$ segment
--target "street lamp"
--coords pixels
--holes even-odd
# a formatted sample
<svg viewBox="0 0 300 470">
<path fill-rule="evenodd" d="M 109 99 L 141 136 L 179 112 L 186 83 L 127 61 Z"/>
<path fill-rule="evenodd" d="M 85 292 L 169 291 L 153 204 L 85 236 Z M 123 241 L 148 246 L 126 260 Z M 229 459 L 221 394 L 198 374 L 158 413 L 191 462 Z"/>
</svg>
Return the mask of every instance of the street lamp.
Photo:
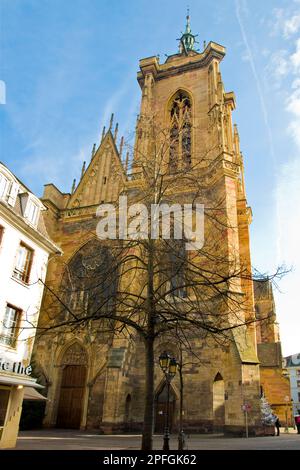
<svg viewBox="0 0 300 470">
<path fill-rule="evenodd" d="M 169 451 L 169 441 L 170 437 L 169 428 L 169 409 L 170 387 L 171 380 L 172 380 L 176 374 L 177 368 L 177 363 L 176 359 L 171 357 L 167 352 L 163 352 L 159 358 L 159 363 L 162 370 L 165 376 L 167 388 L 167 400 L 166 405 L 165 422 L 164 439 L 163 450 Z"/>
<path fill-rule="evenodd" d="M 169 367 L 169 363 L 171 358 L 167 352 L 165 352 L 161 354 L 159 358 L 159 363 L 161 368 L 164 373 L 164 375 L 167 371 Z"/>
</svg>

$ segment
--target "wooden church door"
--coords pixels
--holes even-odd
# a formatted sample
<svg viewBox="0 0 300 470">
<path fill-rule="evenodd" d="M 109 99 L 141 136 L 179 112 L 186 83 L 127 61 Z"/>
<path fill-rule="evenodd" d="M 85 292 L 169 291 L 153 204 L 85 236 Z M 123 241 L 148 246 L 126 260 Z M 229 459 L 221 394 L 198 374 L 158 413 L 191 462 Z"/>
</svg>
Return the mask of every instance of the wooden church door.
<svg viewBox="0 0 300 470">
<path fill-rule="evenodd" d="M 77 343 L 71 347 L 72 349 L 67 351 L 65 355 L 63 368 L 57 416 L 56 426 L 60 428 L 71 429 L 79 429 L 80 427 L 83 409 L 83 404 L 85 389 L 87 372 L 87 368 L 85 364 L 78 364 L 78 362 L 86 362 L 86 356 L 84 351 Z"/>
</svg>

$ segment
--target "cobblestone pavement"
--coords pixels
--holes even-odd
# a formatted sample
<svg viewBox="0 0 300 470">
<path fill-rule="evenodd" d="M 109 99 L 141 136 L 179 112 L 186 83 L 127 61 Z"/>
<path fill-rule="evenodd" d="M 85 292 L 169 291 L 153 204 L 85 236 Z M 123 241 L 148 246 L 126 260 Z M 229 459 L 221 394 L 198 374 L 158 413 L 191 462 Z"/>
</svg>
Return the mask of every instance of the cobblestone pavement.
<svg viewBox="0 0 300 470">
<path fill-rule="evenodd" d="M 87 431 L 61 430 L 54 429 L 49 430 L 22 431 L 19 435 L 16 450 L 33 450 L 44 449 L 53 450 L 57 449 L 70 450 L 115 450 L 119 449 L 124 450 L 134 450 L 140 448 L 141 436 L 125 434 L 121 435 L 101 435 Z M 300 450 L 300 435 L 296 433 L 292 428 L 289 433 L 282 433 L 279 437 L 273 436 L 250 438 L 233 438 L 225 437 L 221 434 L 209 435 L 190 435 L 187 439 L 187 450 L 237 450 L 241 449 L 289 450 L 296 449 Z M 154 449 L 161 450 L 162 448 L 163 437 L 159 435 L 154 435 Z M 172 435 L 170 443 L 170 450 L 177 450 L 177 435 Z"/>
</svg>

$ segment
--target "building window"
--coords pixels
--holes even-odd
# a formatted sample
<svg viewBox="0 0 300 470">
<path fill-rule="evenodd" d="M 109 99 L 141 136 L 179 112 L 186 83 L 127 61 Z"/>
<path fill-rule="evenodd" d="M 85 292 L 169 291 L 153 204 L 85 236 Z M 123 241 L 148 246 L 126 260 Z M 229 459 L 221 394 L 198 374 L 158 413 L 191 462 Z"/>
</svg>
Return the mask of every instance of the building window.
<svg viewBox="0 0 300 470">
<path fill-rule="evenodd" d="M 4 175 L 0 173 L 0 198 L 4 198 L 6 195 L 7 194 L 10 182 Z"/>
<path fill-rule="evenodd" d="M 298 401 L 300 404 L 300 393 L 298 391 Z"/>
<path fill-rule="evenodd" d="M 102 312 L 114 312 L 115 308 L 117 287 L 118 283 L 118 270 L 113 256 L 109 248 L 104 246 L 97 240 L 91 240 L 80 249 L 71 259 L 63 276 L 61 287 L 61 296 L 65 304 L 77 313 L 84 312 L 84 315 L 89 315 L 93 312 L 99 312 L 100 317 Z M 62 318 L 66 320 L 66 312 L 62 311 Z"/>
<path fill-rule="evenodd" d="M 107 179 L 107 177 L 104 177 L 103 179 L 103 183 L 105 186 Z"/>
<path fill-rule="evenodd" d="M 28 203 L 29 205 L 28 210 L 26 216 L 30 223 L 34 225 L 36 225 L 39 212 L 39 207 L 33 201 L 29 201 Z"/>
<path fill-rule="evenodd" d="M 300 369 L 297 369 L 296 371 L 296 375 L 299 376 L 300 376 Z"/>
<path fill-rule="evenodd" d="M 5 423 L 5 421 L 8 405 L 9 401 L 10 391 L 9 389 L 0 388 L 0 427 L 3 427 Z"/>
<path fill-rule="evenodd" d="M 191 166 L 191 134 L 192 124 L 191 101 L 187 93 L 180 91 L 176 93 L 171 104 L 170 115 L 170 139 L 169 162 L 169 170 L 171 174 L 182 169 L 189 169 Z"/>
<path fill-rule="evenodd" d="M 17 253 L 16 264 L 14 269 L 13 276 L 14 277 L 26 283 L 30 282 L 29 281 L 31 267 L 32 263 L 33 255 L 33 250 L 21 242 Z"/>
<path fill-rule="evenodd" d="M 297 387 L 300 388 L 300 380 L 297 380 Z"/>
<path fill-rule="evenodd" d="M 5 311 L 4 318 L 0 326 L 0 342 L 3 344 L 14 347 L 16 342 L 19 324 L 20 319 L 21 315 L 21 310 L 14 307 L 8 304 Z"/>
</svg>

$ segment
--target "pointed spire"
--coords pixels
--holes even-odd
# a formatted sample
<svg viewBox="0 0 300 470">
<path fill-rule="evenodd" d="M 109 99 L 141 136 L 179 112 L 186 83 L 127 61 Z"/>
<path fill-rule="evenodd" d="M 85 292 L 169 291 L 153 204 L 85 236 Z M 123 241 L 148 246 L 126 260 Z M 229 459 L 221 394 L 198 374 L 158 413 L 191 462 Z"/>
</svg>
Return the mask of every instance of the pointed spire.
<svg viewBox="0 0 300 470">
<path fill-rule="evenodd" d="M 186 22 L 187 20 L 185 32 L 187 34 L 191 33 L 190 21 L 189 8 L 190 7 L 187 7 L 187 11 Z"/>
<path fill-rule="evenodd" d="M 85 172 L 86 165 L 86 161 L 84 161 L 82 167 L 81 176 L 81 180 Z"/>
<path fill-rule="evenodd" d="M 113 125 L 114 113 L 112 113 L 111 116 L 109 130 L 111 131 Z"/>
<path fill-rule="evenodd" d="M 237 125 L 235 122 L 234 127 L 234 135 L 235 139 L 239 141 L 239 134 Z"/>
<path fill-rule="evenodd" d="M 114 134 L 114 139 L 116 143 L 118 131 L 118 123 L 116 123 Z"/>
<path fill-rule="evenodd" d="M 125 165 L 125 173 L 127 174 L 128 169 L 129 157 L 129 152 L 128 150 L 126 154 Z"/>
<path fill-rule="evenodd" d="M 76 186 L 76 179 L 73 179 L 72 189 L 71 190 L 71 194 L 74 194 Z"/>
<path fill-rule="evenodd" d="M 102 132 L 101 143 L 103 140 L 105 135 L 105 131 L 106 129 L 104 125 Z"/>
<path fill-rule="evenodd" d="M 187 10 L 186 23 L 185 31 L 182 35 L 181 38 L 177 39 L 180 41 L 179 46 L 179 52 L 187 54 L 190 51 L 195 51 L 194 46 L 197 41 L 194 39 L 198 36 L 192 33 L 190 23 L 190 21 L 189 6 Z"/>
<path fill-rule="evenodd" d="M 237 158 L 241 153 L 240 150 L 240 142 L 238 130 L 237 125 L 238 124 L 234 124 L 234 129 L 233 138 L 234 146 Z"/>
<path fill-rule="evenodd" d="M 120 159 L 122 158 L 122 153 L 124 142 L 124 137 L 122 136 L 121 138 L 119 151 Z"/>
<path fill-rule="evenodd" d="M 96 143 L 94 143 L 93 146 L 92 150 L 91 159 L 93 159 L 95 155 L 96 151 Z"/>
</svg>

